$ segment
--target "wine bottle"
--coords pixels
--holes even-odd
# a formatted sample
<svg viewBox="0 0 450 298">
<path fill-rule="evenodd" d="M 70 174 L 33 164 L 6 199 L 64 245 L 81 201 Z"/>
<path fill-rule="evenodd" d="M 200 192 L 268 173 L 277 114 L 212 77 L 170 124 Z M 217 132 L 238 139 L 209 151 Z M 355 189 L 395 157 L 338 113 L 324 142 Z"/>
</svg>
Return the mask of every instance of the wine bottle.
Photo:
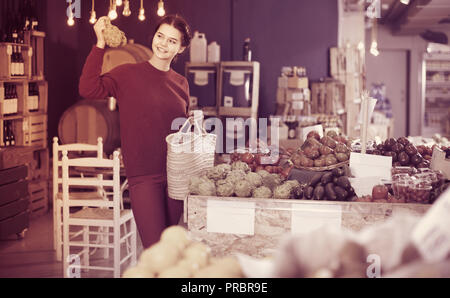
<svg viewBox="0 0 450 298">
<path fill-rule="evenodd" d="M 17 58 L 16 53 L 15 46 L 13 46 L 12 49 L 13 50 L 11 56 L 11 76 L 17 76 Z"/>
<path fill-rule="evenodd" d="M 4 145 L 8 147 L 9 145 L 10 147 L 10 140 L 8 132 L 8 121 L 4 121 L 3 126 L 3 139 Z"/>
<path fill-rule="evenodd" d="M 243 51 L 243 60 L 246 61 L 252 61 L 252 52 L 250 46 L 250 38 L 246 38 L 244 42 Z"/>
<path fill-rule="evenodd" d="M 12 98 L 10 102 L 11 104 L 11 114 L 13 114 L 17 113 L 18 109 L 18 98 L 17 89 L 15 84 L 12 84 Z"/>
<path fill-rule="evenodd" d="M 18 56 L 19 72 L 20 77 L 25 75 L 24 60 L 22 53 L 22 49 L 19 45 L 17 54 Z"/>
<path fill-rule="evenodd" d="M 11 120 L 7 122 L 9 122 L 8 128 L 9 132 L 9 138 L 10 146 L 15 146 L 16 142 L 15 141 L 15 137 L 12 126 L 12 122 Z"/>
</svg>

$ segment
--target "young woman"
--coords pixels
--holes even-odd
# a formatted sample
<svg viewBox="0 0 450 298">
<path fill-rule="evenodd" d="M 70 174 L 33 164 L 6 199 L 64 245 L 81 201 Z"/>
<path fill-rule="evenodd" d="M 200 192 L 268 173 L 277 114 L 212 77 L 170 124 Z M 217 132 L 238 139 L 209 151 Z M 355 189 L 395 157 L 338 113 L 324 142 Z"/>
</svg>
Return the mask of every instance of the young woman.
<svg viewBox="0 0 450 298">
<path fill-rule="evenodd" d="M 148 247 L 159 240 L 160 234 L 167 226 L 177 224 L 182 213 L 184 202 L 168 198 L 167 191 L 166 157 L 167 153 L 166 136 L 171 133 L 171 124 L 174 119 L 180 117 L 186 117 L 189 99 L 189 88 L 186 78 L 175 72 L 170 66 L 174 58 L 185 51 L 191 40 L 191 30 L 183 18 L 177 15 L 168 15 L 162 19 L 156 28 L 153 38 L 152 45 L 153 55 L 150 60 L 142 63 L 121 65 L 100 76 L 105 50 L 105 42 L 102 32 L 105 27 L 105 18 L 100 18 L 94 26 L 97 39 L 97 44 L 92 49 L 84 65 L 79 84 L 79 92 L 82 97 L 96 99 L 112 96 L 116 98 L 119 106 L 120 116 L 121 150 L 128 179 L 131 205 L 138 229 L 144 248 Z"/>
</svg>

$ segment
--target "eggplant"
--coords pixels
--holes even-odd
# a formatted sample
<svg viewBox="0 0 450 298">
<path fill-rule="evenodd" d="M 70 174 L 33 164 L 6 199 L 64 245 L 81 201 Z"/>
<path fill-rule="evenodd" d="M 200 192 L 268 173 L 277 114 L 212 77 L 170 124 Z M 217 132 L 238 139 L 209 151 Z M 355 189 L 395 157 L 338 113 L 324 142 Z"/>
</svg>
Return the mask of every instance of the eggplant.
<svg viewBox="0 0 450 298">
<path fill-rule="evenodd" d="M 309 184 L 310 186 L 315 187 L 321 180 L 323 174 L 322 173 L 318 173 L 314 175 L 311 180 Z"/>
<path fill-rule="evenodd" d="M 337 179 L 336 185 L 341 187 L 346 190 L 350 189 L 351 187 L 351 185 L 348 179 L 348 177 L 344 176 L 342 176 L 338 178 Z"/>
<path fill-rule="evenodd" d="M 348 192 L 343 188 L 339 186 L 335 186 L 334 189 L 335 192 L 338 200 L 343 201 L 347 198 L 348 194 Z"/>
<path fill-rule="evenodd" d="M 314 190 L 314 187 L 310 186 L 306 187 L 306 188 L 304 192 L 304 197 L 309 200 L 310 199 L 312 199 Z"/>
<path fill-rule="evenodd" d="M 323 174 L 320 182 L 324 185 L 325 185 L 330 182 L 332 181 L 333 177 L 333 176 L 332 172 L 328 172 L 328 173 Z"/>
<path fill-rule="evenodd" d="M 334 201 L 335 200 L 337 199 L 337 196 L 334 190 L 334 184 L 332 183 L 327 183 L 325 187 L 325 193 L 327 198 Z"/>
<path fill-rule="evenodd" d="M 322 200 L 324 196 L 325 191 L 323 186 L 317 186 L 314 190 L 313 195 L 313 199 L 316 200 Z"/>
</svg>

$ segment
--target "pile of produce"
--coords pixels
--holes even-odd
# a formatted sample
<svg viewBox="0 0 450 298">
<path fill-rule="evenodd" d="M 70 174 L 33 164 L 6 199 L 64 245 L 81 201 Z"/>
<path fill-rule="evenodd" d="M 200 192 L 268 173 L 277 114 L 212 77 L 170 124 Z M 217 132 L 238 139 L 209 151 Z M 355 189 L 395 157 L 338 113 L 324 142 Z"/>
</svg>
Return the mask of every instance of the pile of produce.
<svg viewBox="0 0 450 298">
<path fill-rule="evenodd" d="M 240 265 L 236 258 L 232 257 L 215 258 L 211 256 L 209 247 L 200 242 L 191 241 L 186 230 L 180 226 L 172 226 L 165 229 L 161 235 L 160 241 L 143 251 L 136 266 L 128 268 L 123 275 L 124 278 L 225 278 L 241 278 L 243 275 Z"/>
<path fill-rule="evenodd" d="M 424 146 L 419 147 L 419 148 L 414 145 L 405 137 L 401 137 L 397 139 L 393 138 L 386 139 L 384 143 L 378 144 L 375 149 L 372 153 L 376 155 L 392 156 L 392 166 L 412 166 L 418 168 L 427 168 L 430 166 L 430 162 L 432 153 L 432 149 Z"/>
<path fill-rule="evenodd" d="M 348 161 L 350 156 L 350 143 L 344 136 L 339 136 L 333 131 L 329 131 L 326 136 L 321 138 L 317 132 L 313 131 L 308 134 L 306 139 L 302 146 L 292 153 L 290 159 L 296 167 L 305 167 L 309 168 L 314 167 L 323 167 L 332 166 L 342 162 Z"/>
<path fill-rule="evenodd" d="M 345 176 L 345 169 L 342 167 L 338 167 L 329 172 L 322 173 L 322 172 L 315 174 L 307 186 L 304 191 L 304 199 L 311 200 L 318 200 L 341 201 L 350 201 L 355 200 L 355 192 L 351 185 L 347 176 Z"/>
<path fill-rule="evenodd" d="M 233 196 L 240 197 L 271 198 L 280 199 L 297 199 L 301 198 L 304 186 L 296 180 L 286 180 L 286 176 L 276 173 L 271 173 L 264 169 L 253 172 L 248 164 L 242 161 L 234 161 L 231 165 L 227 164 L 220 164 L 208 169 L 204 175 L 193 177 L 190 180 L 189 191 L 191 195 L 213 196 L 224 197 L 231 197 Z"/>
</svg>

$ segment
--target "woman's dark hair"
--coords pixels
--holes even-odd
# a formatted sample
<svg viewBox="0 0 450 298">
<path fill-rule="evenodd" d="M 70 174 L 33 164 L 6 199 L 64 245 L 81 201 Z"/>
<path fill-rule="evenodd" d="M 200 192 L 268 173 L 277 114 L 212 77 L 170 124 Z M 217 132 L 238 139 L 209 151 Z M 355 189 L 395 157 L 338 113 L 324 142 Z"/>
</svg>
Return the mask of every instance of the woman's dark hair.
<svg viewBox="0 0 450 298">
<path fill-rule="evenodd" d="M 177 14 L 170 14 L 172 15 L 167 15 L 162 18 L 156 26 L 154 34 L 156 34 L 156 33 L 162 24 L 167 24 L 172 26 L 180 31 L 182 35 L 181 45 L 186 48 L 189 47 L 192 37 L 191 30 L 184 18 Z"/>
</svg>

